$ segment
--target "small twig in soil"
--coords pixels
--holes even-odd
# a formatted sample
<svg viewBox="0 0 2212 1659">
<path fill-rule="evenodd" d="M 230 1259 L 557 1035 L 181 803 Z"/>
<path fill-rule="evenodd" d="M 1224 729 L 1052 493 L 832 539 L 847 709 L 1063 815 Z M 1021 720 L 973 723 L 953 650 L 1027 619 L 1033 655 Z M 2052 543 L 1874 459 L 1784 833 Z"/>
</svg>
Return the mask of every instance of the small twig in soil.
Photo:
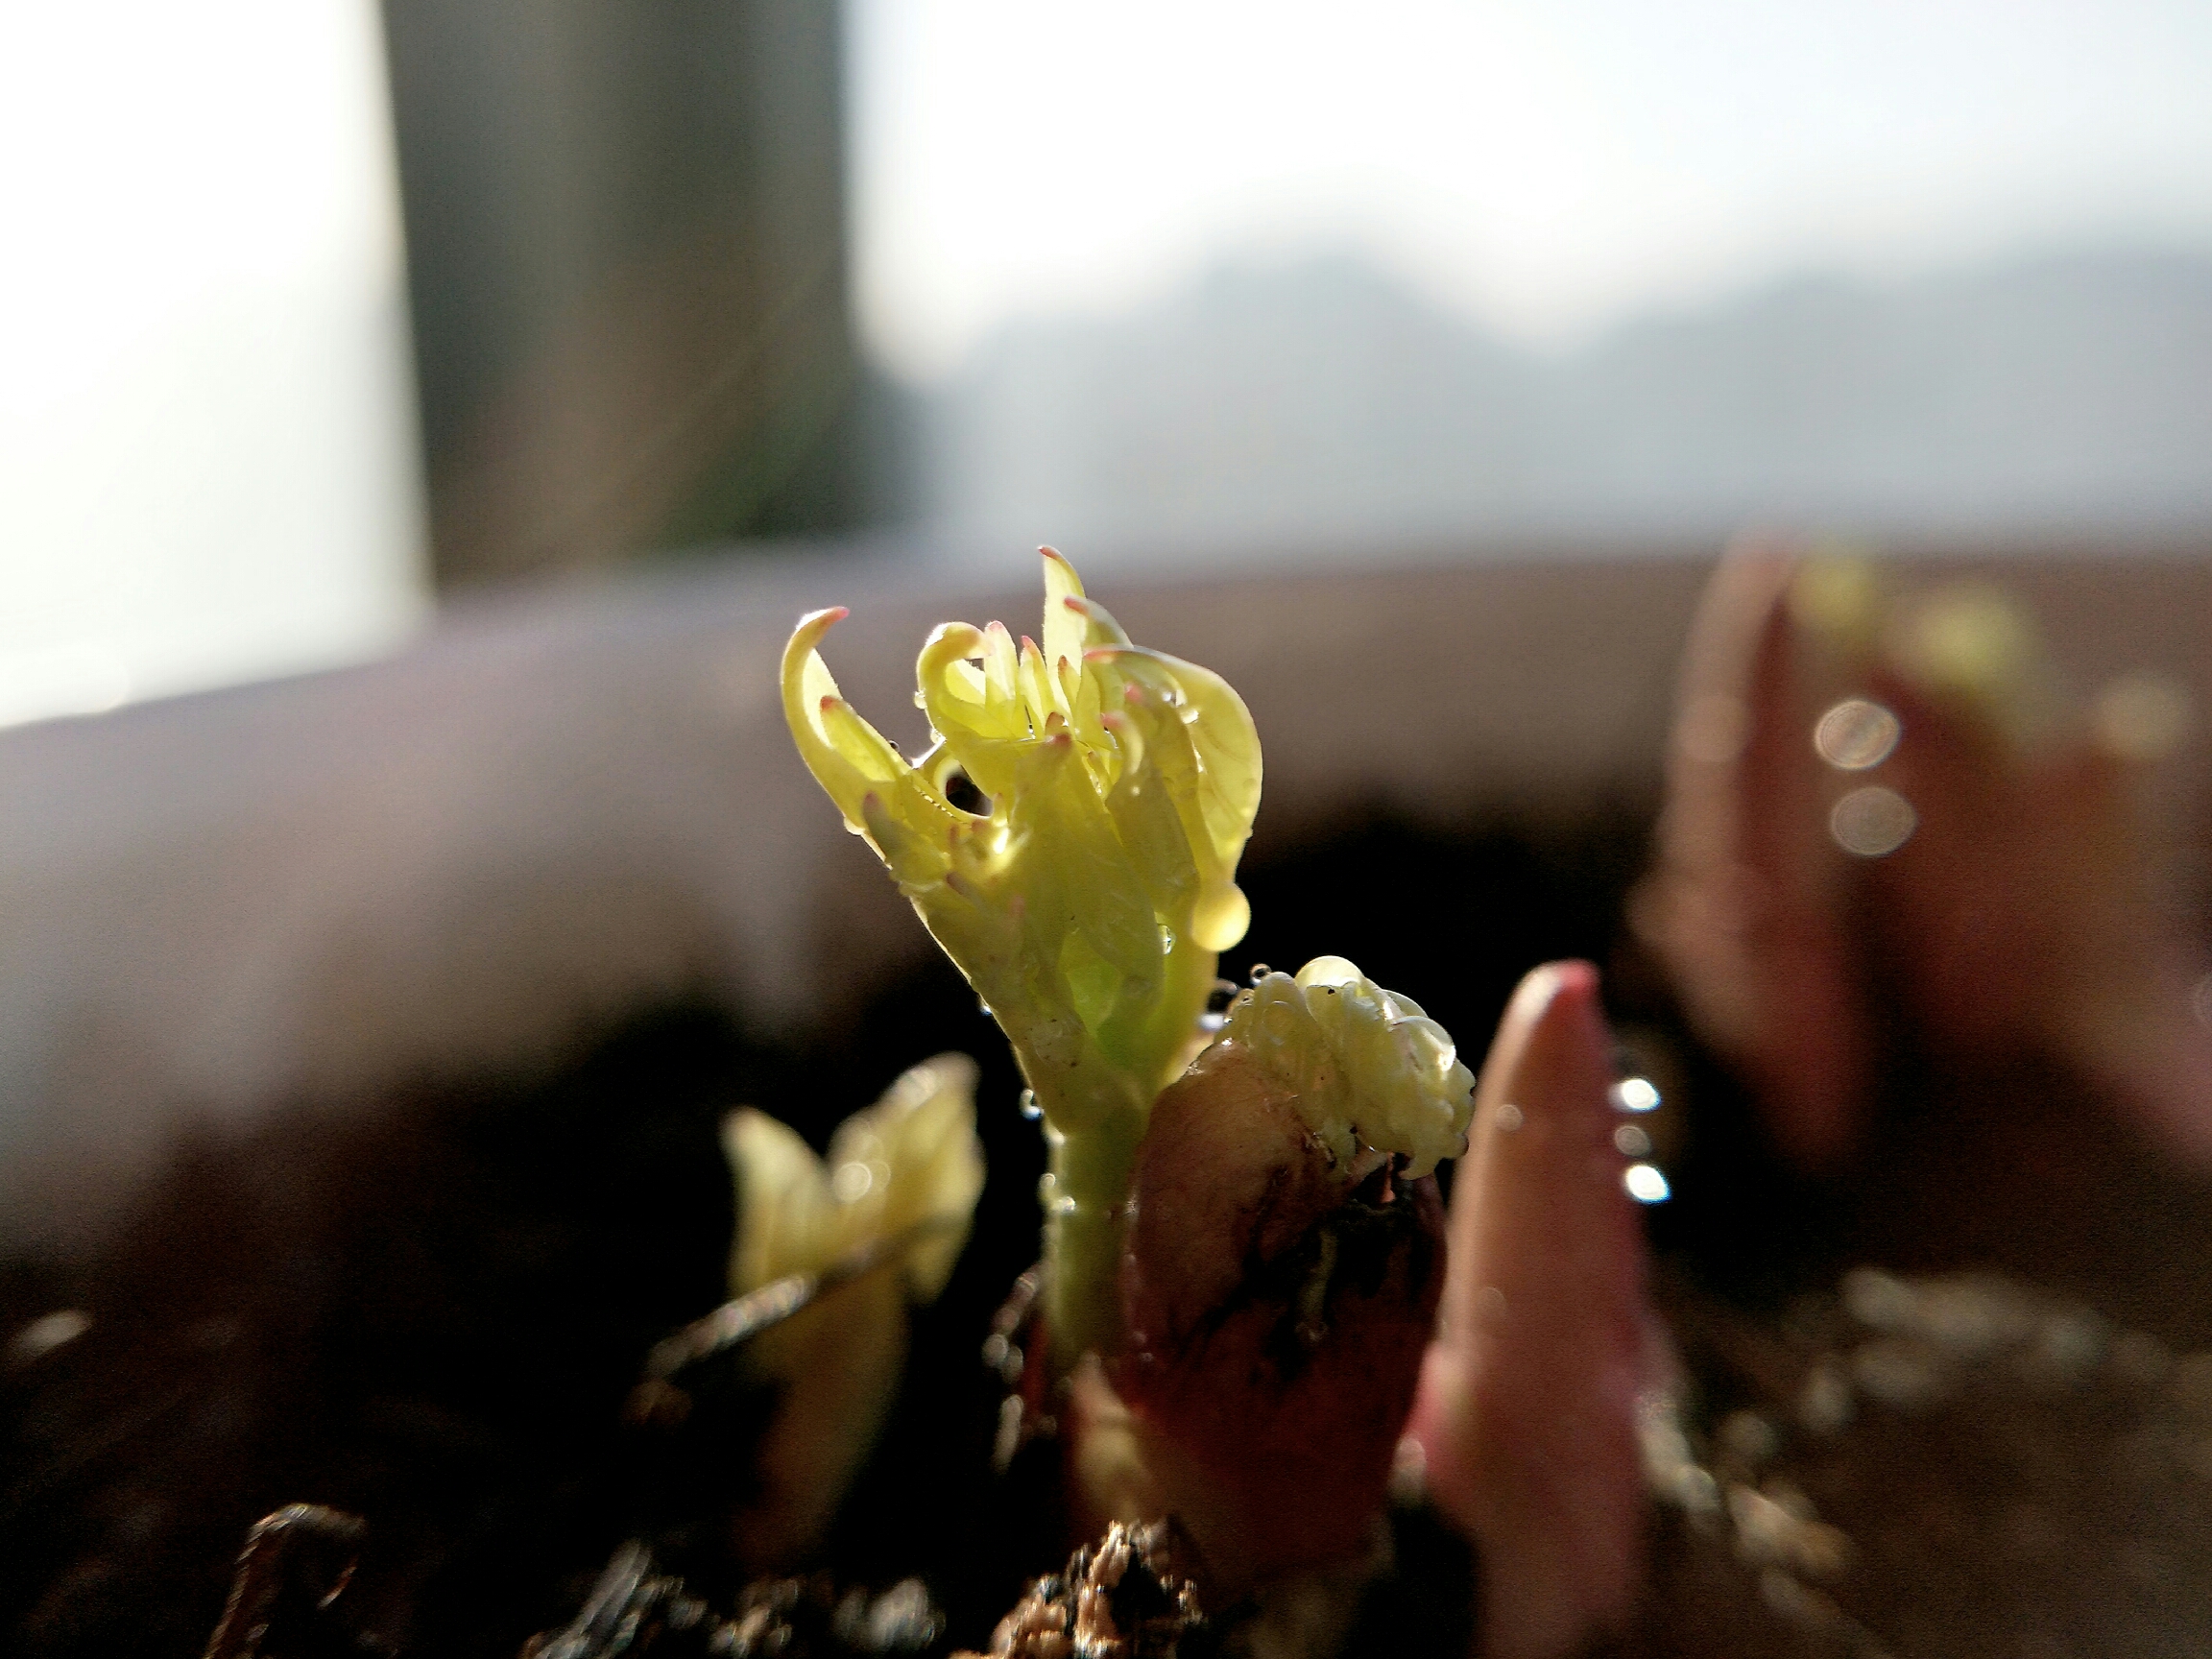
<svg viewBox="0 0 2212 1659">
<path fill-rule="evenodd" d="M 360 1517 L 316 1504 L 294 1503 L 266 1516 L 248 1532 L 226 1609 L 205 1651 L 205 1659 L 317 1659 L 321 1656 L 380 1651 L 379 1645 L 338 1628 L 330 1614 L 353 1576 L 367 1526 Z"/>
</svg>

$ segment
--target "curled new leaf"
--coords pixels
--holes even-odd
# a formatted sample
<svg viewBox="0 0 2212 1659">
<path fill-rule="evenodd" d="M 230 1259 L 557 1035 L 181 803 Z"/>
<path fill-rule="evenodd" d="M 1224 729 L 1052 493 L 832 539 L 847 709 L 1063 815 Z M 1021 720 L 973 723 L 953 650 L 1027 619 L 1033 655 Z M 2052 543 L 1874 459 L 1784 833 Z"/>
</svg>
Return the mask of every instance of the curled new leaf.
<svg viewBox="0 0 2212 1659">
<path fill-rule="evenodd" d="M 1055 1347 L 1064 1358 L 1112 1341 L 1110 1286 L 1120 1241 L 1117 1213 L 1151 1101 L 1179 1070 L 1214 981 L 1216 953 L 1243 936 L 1250 910 L 1233 877 L 1259 803 L 1261 763 L 1257 733 L 1237 692 L 1211 671 L 1132 644 L 1109 613 L 1086 596 L 1071 565 L 1046 549 L 1043 645 L 994 624 L 945 623 L 931 634 L 918 658 L 918 700 L 930 717 L 933 747 L 911 763 L 845 703 L 815 647 L 844 611 L 819 611 L 803 619 L 784 653 L 782 685 L 785 713 L 801 755 L 854 831 L 869 841 L 932 933 L 1000 1022 L 1042 1108 L 1054 1155 L 1046 1200 Z"/>
</svg>

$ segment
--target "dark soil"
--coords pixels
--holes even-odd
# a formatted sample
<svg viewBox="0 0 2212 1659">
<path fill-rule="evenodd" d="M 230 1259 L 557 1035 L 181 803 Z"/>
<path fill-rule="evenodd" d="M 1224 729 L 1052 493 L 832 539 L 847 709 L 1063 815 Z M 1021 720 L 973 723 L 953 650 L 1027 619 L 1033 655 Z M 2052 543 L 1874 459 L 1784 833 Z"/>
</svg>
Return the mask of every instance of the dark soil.
<svg viewBox="0 0 2212 1659">
<path fill-rule="evenodd" d="M 0 1360 L 0 1647 L 17 1654 L 198 1655 L 221 1614 L 238 1546 L 255 1519 L 291 1502 L 325 1503 L 369 1523 L 348 1616 L 409 1655 L 502 1655 L 568 1622 L 622 1540 L 666 1519 L 668 1497 L 619 1416 L 646 1348 L 719 1301 L 733 1210 L 715 1127 L 733 1105 L 762 1105 L 816 1141 L 918 1058 L 957 1046 L 983 1063 L 982 1127 L 992 1169 L 974 1241 L 943 1298 L 919 1319 L 905 1391 L 828 1551 L 839 1581 L 879 1588 L 920 1574 L 946 1615 L 946 1641 L 978 1647 L 1031 1577 L 1067 1558 L 1035 1459 L 1001 1479 L 989 1467 L 998 1399 L 976 1358 L 993 1308 L 1034 1253 L 1040 1148 L 1003 1045 L 958 976 L 941 965 L 881 991 L 854 1030 L 803 1049 L 762 1043 L 724 1010 L 665 1007 L 587 1039 L 550 1081 L 438 1078 L 365 1113 L 297 1103 L 238 1133 L 183 1129 L 162 1180 L 123 1207 L 95 1259 L 0 1263 L 0 1339 L 62 1308 L 90 1317 L 76 1339 Z M 1566 954 L 1597 959 L 1636 1063 L 1671 1085 L 1657 1138 L 1676 1196 L 1649 1216 L 1695 1384 L 1683 1407 L 1695 1452 L 1719 1484 L 1774 1491 L 1847 1537 L 1849 1565 L 1830 1578 L 1747 1554 L 1732 1523 L 1659 1511 L 1654 1591 L 1628 1650 L 1661 1654 L 2212 1652 L 2212 1431 L 2188 1413 L 2185 1358 L 2212 1343 L 2212 1193 L 2162 1168 L 2063 1076 L 1945 1077 L 1901 1054 L 1875 1144 L 1855 1173 L 1818 1184 L 1787 1173 L 1734 1083 L 1690 1039 L 1620 922 L 1646 847 L 1636 812 L 1596 822 L 1440 835 L 1381 814 L 1247 870 L 1259 927 L 1223 971 L 1336 951 L 1409 994 L 1475 1048 L 1527 966 Z M 1801 1422 L 1805 1377 L 1874 1341 L 1834 1300 L 1842 1271 L 1869 1261 L 1907 1274 L 1987 1269 L 2093 1316 L 2104 1343 L 2095 1369 L 2062 1387 L 1991 1361 L 1904 1406 L 1857 1390 L 1850 1426 L 1815 1435 Z M 1399 1581 L 1358 1626 L 1356 1651 L 1463 1653 L 1473 1575 L 1463 1551 L 1417 1511 L 1399 1517 Z M 708 1527 L 669 1567 L 710 1602 L 735 1607 L 744 1573 L 707 1547 Z M 1716 1436 L 1736 1412 L 1757 1413 L 1776 1441 L 1758 1468 L 1732 1469 Z M 2110 1366 L 2120 1334 L 2168 1357 L 2152 1382 Z M 749 1425 L 733 1407 L 723 1454 L 738 1459 Z"/>
</svg>

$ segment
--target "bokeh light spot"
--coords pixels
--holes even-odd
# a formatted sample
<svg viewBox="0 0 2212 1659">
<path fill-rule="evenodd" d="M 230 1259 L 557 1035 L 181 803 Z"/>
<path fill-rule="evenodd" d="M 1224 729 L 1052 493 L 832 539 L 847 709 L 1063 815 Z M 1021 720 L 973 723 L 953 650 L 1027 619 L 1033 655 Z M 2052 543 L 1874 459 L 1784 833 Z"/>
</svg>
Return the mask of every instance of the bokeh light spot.
<svg viewBox="0 0 2212 1659">
<path fill-rule="evenodd" d="M 1904 845 L 1916 829 L 1917 815 L 1911 803 L 1894 790 L 1876 784 L 1851 790 L 1838 801 L 1830 813 L 1829 830 L 1837 845 L 1855 855 L 1870 858 L 1885 856 Z"/>
<path fill-rule="evenodd" d="M 1623 1184 L 1630 1196 L 1644 1204 L 1654 1204 L 1665 1201 L 1671 1196 L 1671 1189 L 1666 1177 L 1656 1166 L 1646 1163 L 1637 1163 L 1629 1166 L 1623 1173 Z"/>
<path fill-rule="evenodd" d="M 1649 1079 L 1642 1076 L 1630 1076 L 1614 1083 L 1608 1091 L 1610 1102 L 1616 1111 L 1642 1113 L 1656 1109 L 1661 1103 L 1661 1093 Z"/>
<path fill-rule="evenodd" d="M 1835 704 L 1819 719 L 1813 733 L 1815 750 L 1826 763 L 1845 771 L 1863 771 L 1878 765 L 1893 752 L 1901 734 L 1901 724 L 1894 712 L 1883 705 L 1855 696 Z"/>
<path fill-rule="evenodd" d="M 854 1203 L 866 1196 L 875 1183 L 875 1174 L 869 1163 L 859 1160 L 852 1160 L 840 1165 L 833 1173 L 831 1183 L 833 1194 L 840 1202 Z"/>
</svg>

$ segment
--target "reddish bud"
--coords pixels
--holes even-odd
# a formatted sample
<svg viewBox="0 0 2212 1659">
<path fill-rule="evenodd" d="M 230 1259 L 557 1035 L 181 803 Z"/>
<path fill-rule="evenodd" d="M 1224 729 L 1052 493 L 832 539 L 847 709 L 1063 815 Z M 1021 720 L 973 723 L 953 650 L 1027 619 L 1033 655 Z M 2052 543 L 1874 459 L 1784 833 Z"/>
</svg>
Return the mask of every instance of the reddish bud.
<svg viewBox="0 0 2212 1659">
<path fill-rule="evenodd" d="M 1333 1157 L 1300 1118 L 1286 1085 L 1235 1040 L 1212 1047 L 1157 1102 L 1136 1168 L 1122 1280 L 1128 1342 L 1112 1374 L 1161 1497 L 1196 1541 L 1216 1595 L 1360 1552 L 1379 1513 L 1443 1283 L 1443 1213 L 1433 1179 L 1395 1180 L 1389 1156 L 1364 1152 L 1348 1166 Z"/>
</svg>

